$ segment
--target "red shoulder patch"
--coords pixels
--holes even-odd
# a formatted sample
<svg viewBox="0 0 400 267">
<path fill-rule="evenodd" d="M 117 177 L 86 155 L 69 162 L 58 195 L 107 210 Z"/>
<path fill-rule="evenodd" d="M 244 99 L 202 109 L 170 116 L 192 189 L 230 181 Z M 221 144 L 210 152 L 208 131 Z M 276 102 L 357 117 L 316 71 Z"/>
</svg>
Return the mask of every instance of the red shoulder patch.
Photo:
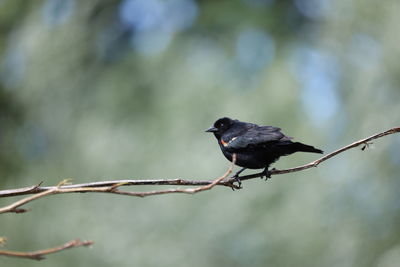
<svg viewBox="0 0 400 267">
<path fill-rule="evenodd" d="M 222 139 L 221 138 L 220 142 L 224 147 L 228 146 L 228 143 L 226 142 Z"/>
</svg>

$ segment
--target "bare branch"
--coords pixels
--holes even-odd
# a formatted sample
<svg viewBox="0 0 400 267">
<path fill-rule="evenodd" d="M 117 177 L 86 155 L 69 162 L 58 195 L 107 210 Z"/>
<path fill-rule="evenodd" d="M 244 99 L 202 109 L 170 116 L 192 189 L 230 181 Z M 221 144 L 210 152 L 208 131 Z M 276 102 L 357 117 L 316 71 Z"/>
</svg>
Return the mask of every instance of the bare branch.
<svg viewBox="0 0 400 267">
<path fill-rule="evenodd" d="M 296 172 L 308 169 L 313 167 L 317 167 L 321 163 L 343 152 L 361 145 L 364 145 L 362 149 L 364 151 L 366 147 L 370 146 L 370 141 L 389 135 L 400 132 L 400 127 L 395 127 L 388 130 L 371 136 L 352 143 L 348 145 L 330 153 L 314 161 L 304 165 L 293 168 L 286 169 L 282 170 L 272 169 L 269 174 L 272 175 L 276 175 L 289 173 Z M 263 176 L 263 172 L 250 175 L 242 176 L 240 178 L 242 181 L 245 180 L 261 177 Z"/>
<path fill-rule="evenodd" d="M 24 252 L 14 251 L 0 250 L 0 255 L 5 256 L 30 259 L 39 260 L 45 259 L 45 257 L 43 256 L 54 253 L 71 248 L 83 246 L 89 246 L 93 244 L 93 242 L 91 241 L 80 241 L 79 239 L 75 239 L 57 247 L 46 249 L 30 252 Z"/>
<path fill-rule="evenodd" d="M 88 187 L 68 188 L 66 184 L 68 180 L 63 181 L 56 186 L 44 191 L 22 199 L 11 204 L 7 206 L 0 208 L 0 214 L 10 212 L 18 213 L 22 213 L 27 211 L 27 209 L 18 208 L 27 203 L 31 202 L 35 200 L 49 195 L 66 193 L 81 192 L 79 193 L 88 192 L 100 192 L 109 193 L 132 196 L 143 197 L 151 195 L 155 195 L 175 193 L 181 193 L 192 194 L 208 190 L 215 186 L 223 180 L 227 178 L 232 171 L 236 160 L 236 155 L 234 155 L 232 163 L 229 169 L 222 176 L 207 184 L 199 187 L 182 189 L 183 188 L 177 188 L 162 190 L 158 190 L 143 192 L 136 192 L 122 191 L 117 188 L 126 184 L 125 182 L 117 183 L 110 186 L 104 187 Z M 23 192 L 21 189 L 19 192 Z"/>
<path fill-rule="evenodd" d="M 0 214 L 3 213 L 9 212 L 22 213 L 27 211 L 26 209 L 18 208 L 21 206 L 27 203 L 37 199 L 54 193 L 57 189 L 57 187 L 55 187 L 53 188 L 48 190 L 20 200 L 13 203 L 7 206 L 0 208 Z"/>
<path fill-rule="evenodd" d="M 174 179 L 152 179 L 148 180 L 120 180 L 96 182 L 68 185 L 61 185 L 56 191 L 52 191 L 58 186 L 41 186 L 40 184 L 23 188 L 0 191 L 0 197 L 7 197 L 31 194 L 35 195 L 46 192 L 44 196 L 51 194 L 68 193 L 102 192 L 142 197 L 154 195 L 173 193 L 192 193 L 193 188 L 187 190 L 176 188 L 164 190 L 159 190 L 144 192 L 136 192 L 122 191 L 117 188 L 124 186 L 155 185 L 197 186 L 207 186 L 213 184 L 216 180 L 196 180 Z M 364 144 L 363 150 L 367 147 L 370 141 L 389 135 L 400 132 L 400 127 L 395 127 L 388 130 L 360 140 L 348 145 L 307 164 L 293 168 L 280 170 L 274 169 L 270 171 L 270 175 L 277 175 L 300 171 L 314 167 L 316 167 L 321 163 L 345 151 Z M 226 177 L 218 181 L 215 185 L 227 186 L 235 189 L 240 188 L 234 184 L 235 179 Z M 14 212 L 24 212 L 24 209 L 17 209 L 18 207 L 31 201 L 30 199 L 22 199 L 19 203 L 17 202 L 7 207 Z M 240 179 L 242 181 L 262 177 L 264 173 L 257 173 L 249 175 L 241 176 Z"/>
<path fill-rule="evenodd" d="M 97 182 L 69 185 L 64 181 L 56 186 L 47 187 L 41 186 L 41 184 L 23 188 L 0 191 L 0 197 L 7 197 L 25 195 L 33 195 L 22 199 L 0 209 L 0 213 L 13 212 L 17 213 L 26 212 L 27 210 L 19 207 L 23 205 L 35 200 L 49 195 L 65 193 L 73 193 L 100 192 L 141 197 L 156 195 L 174 193 L 181 193 L 192 194 L 212 189 L 216 185 L 228 186 L 234 189 L 240 188 L 234 184 L 235 178 L 227 178 L 232 172 L 237 155 L 234 155 L 232 164 L 225 174 L 214 180 L 195 180 L 173 179 L 139 180 L 120 180 Z M 369 146 L 370 141 L 389 135 L 400 132 L 400 127 L 395 127 L 388 130 L 360 140 L 341 148 L 307 164 L 293 168 L 281 170 L 274 169 L 270 171 L 270 175 L 276 175 L 300 171 L 315 167 L 321 163 L 347 150 L 363 145 L 362 150 Z M 45 255 L 74 247 L 91 245 L 92 241 L 81 241 L 78 238 L 58 247 L 32 252 L 21 252 L 0 250 L 0 255 L 13 257 L 28 258 L 38 260 L 43 259 Z M 131 186 L 134 185 L 166 185 L 189 186 L 199 186 L 185 189 L 180 188 L 176 188 L 143 192 L 135 192 L 118 190 L 122 186 Z M 242 181 L 264 176 L 263 172 L 239 177 Z M 0 241 L 2 244 L 6 239 L 2 237 Z"/>
</svg>

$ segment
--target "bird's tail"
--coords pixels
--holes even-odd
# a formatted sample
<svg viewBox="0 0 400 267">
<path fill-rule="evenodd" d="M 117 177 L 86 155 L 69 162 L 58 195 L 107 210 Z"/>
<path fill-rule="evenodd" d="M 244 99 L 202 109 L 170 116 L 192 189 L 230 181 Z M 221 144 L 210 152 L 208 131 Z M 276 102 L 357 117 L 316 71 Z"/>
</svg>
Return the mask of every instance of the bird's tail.
<svg viewBox="0 0 400 267">
<path fill-rule="evenodd" d="M 292 148 L 293 148 L 297 151 L 301 152 L 305 152 L 318 153 L 322 154 L 323 152 L 323 151 L 312 146 L 308 145 L 299 142 L 295 142 L 292 144 Z"/>
</svg>

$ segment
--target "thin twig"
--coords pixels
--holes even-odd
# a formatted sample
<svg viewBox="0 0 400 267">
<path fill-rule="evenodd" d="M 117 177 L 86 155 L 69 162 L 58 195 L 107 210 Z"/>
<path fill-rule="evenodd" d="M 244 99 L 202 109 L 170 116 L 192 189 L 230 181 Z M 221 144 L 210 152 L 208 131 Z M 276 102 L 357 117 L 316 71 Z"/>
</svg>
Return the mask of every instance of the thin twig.
<svg viewBox="0 0 400 267">
<path fill-rule="evenodd" d="M 151 195 L 157 195 L 175 193 L 181 193 L 192 194 L 197 193 L 203 191 L 209 190 L 223 180 L 227 178 L 232 171 L 236 160 L 236 155 L 234 154 L 232 163 L 228 170 L 221 176 L 214 180 L 210 183 L 202 186 L 191 188 L 177 188 L 162 190 L 158 190 L 143 192 L 138 192 L 122 191 L 117 188 L 121 186 L 126 184 L 124 183 L 118 183 L 110 186 L 104 187 L 87 187 L 69 188 L 65 185 L 67 181 L 66 180 L 59 183 L 58 185 L 47 190 L 22 199 L 11 204 L 7 206 L 0 208 L 0 214 L 10 212 L 18 213 L 22 213 L 28 211 L 27 209 L 19 208 L 21 206 L 28 203 L 40 198 L 50 195 L 57 194 L 79 192 L 81 193 L 86 192 L 100 192 L 116 194 L 132 196 L 143 197 Z"/>
<path fill-rule="evenodd" d="M 7 250 L 0 250 L 0 255 L 5 256 L 23 258 L 38 260 L 40 260 L 45 259 L 44 255 L 46 255 L 54 253 L 71 248 L 83 246 L 89 246 L 93 244 L 93 242 L 91 241 L 80 241 L 79 239 L 75 239 L 57 247 L 46 249 L 30 252 L 9 251 Z"/>
<path fill-rule="evenodd" d="M 190 186 L 201 186 L 210 184 L 213 180 L 196 180 L 174 179 L 158 179 L 140 180 L 136 180 L 133 179 L 129 180 L 119 180 L 105 181 L 86 183 L 66 185 L 61 188 L 67 189 L 88 188 L 103 187 L 107 187 L 114 186 L 120 184 L 123 186 L 153 185 L 167 185 Z M 46 191 L 50 189 L 54 188 L 54 186 L 39 186 L 36 185 L 17 189 L 4 190 L 0 190 L 0 197 L 7 197 L 24 195 L 31 194 L 35 194 Z M 73 192 L 79 192 L 78 190 Z"/>
<path fill-rule="evenodd" d="M 59 189 L 56 187 L 53 188 L 48 190 L 22 199 L 11 204 L 7 206 L 0 208 L 0 214 L 3 213 L 9 212 L 22 213 L 27 211 L 27 209 L 18 208 L 21 206 L 27 203 L 51 194 L 53 194 Z"/>
<path fill-rule="evenodd" d="M 27 210 L 19 207 L 23 205 L 35 200 L 49 195 L 65 193 L 103 192 L 108 193 L 142 197 L 153 195 L 167 194 L 172 193 L 181 193 L 192 194 L 203 191 L 209 190 L 216 185 L 228 186 L 234 189 L 240 188 L 234 184 L 235 178 L 227 178 L 232 172 L 237 155 L 234 155 L 232 164 L 225 174 L 214 180 L 195 180 L 173 179 L 143 180 L 119 180 L 113 181 L 95 182 L 83 184 L 67 185 L 65 180 L 56 186 L 48 187 L 42 187 L 41 184 L 23 188 L 0 191 L 0 197 L 7 197 L 31 194 L 33 195 L 22 199 L 0 209 L 0 213 L 13 212 L 17 213 L 26 212 Z M 371 140 L 377 139 L 384 136 L 400 132 L 400 127 L 396 127 L 360 140 L 341 148 L 307 164 L 293 168 L 281 170 L 274 169 L 270 171 L 269 175 L 276 175 L 300 171 L 314 167 L 316 167 L 321 163 L 345 151 L 361 145 L 363 150 L 369 145 Z M 61 246 L 32 252 L 23 252 L 0 250 L 0 255 L 13 257 L 26 258 L 38 260 L 44 259 L 44 255 L 61 251 L 72 247 L 87 246 L 91 245 L 93 241 L 81 241 L 77 239 L 69 242 Z M 183 188 L 176 188 L 143 192 L 138 192 L 122 191 L 117 188 L 129 185 L 169 185 L 192 186 L 198 186 L 198 187 L 182 189 Z M 264 176 L 263 172 L 239 177 L 242 181 Z M 0 238 L 2 243 L 5 242 L 5 238 Z"/>
<path fill-rule="evenodd" d="M 102 192 L 135 196 L 142 197 L 146 196 L 173 193 L 190 193 L 191 189 L 185 192 L 183 189 L 175 189 L 159 190 L 144 192 L 130 192 L 117 190 L 117 187 L 124 186 L 155 185 L 166 185 L 189 186 L 206 186 L 211 184 L 216 180 L 196 180 L 174 179 L 151 179 L 149 180 L 119 180 L 95 182 L 60 186 L 57 193 L 74 193 L 97 192 Z M 328 154 L 314 161 L 304 165 L 293 168 L 280 170 L 274 169 L 270 171 L 270 175 L 277 175 L 300 171 L 314 167 L 316 167 L 321 163 L 345 151 L 361 145 L 367 146 L 371 140 L 377 139 L 388 135 L 400 132 L 400 127 L 396 127 L 360 140 L 346 146 Z M 56 186 L 39 186 L 41 184 L 18 189 L 2 190 L 0 192 L 0 197 L 7 197 L 31 194 L 39 194 L 56 188 Z M 235 189 L 240 188 L 234 184 L 235 180 L 234 178 L 225 178 L 218 181 L 215 185 L 227 186 Z M 243 181 L 264 176 L 262 172 L 249 175 L 241 176 L 239 180 Z M 54 194 L 54 192 L 50 193 L 46 193 L 45 196 L 48 194 Z M 21 209 L 21 213 L 25 210 Z"/>
<path fill-rule="evenodd" d="M 395 127 L 388 130 L 371 136 L 352 143 L 346 146 L 332 152 L 314 161 L 304 165 L 293 168 L 286 169 L 282 170 L 273 169 L 268 173 L 271 175 L 276 175 L 289 173 L 296 172 L 304 170 L 311 168 L 316 167 L 321 163 L 343 152 L 361 145 L 365 145 L 364 149 L 370 145 L 370 141 L 389 135 L 400 132 L 400 127 Z M 262 173 L 250 174 L 252 175 L 241 176 L 240 179 L 241 181 L 261 177 L 265 174 Z M 230 179 L 231 182 L 235 180 Z"/>
</svg>

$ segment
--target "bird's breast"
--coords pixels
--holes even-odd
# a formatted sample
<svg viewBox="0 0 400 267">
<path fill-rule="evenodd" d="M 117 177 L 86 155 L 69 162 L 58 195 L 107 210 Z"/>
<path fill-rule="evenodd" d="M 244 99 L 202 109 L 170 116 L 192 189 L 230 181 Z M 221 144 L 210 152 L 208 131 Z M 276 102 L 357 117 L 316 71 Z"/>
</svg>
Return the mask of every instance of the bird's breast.
<svg viewBox="0 0 400 267">
<path fill-rule="evenodd" d="M 225 157 L 231 162 L 234 154 L 236 154 L 236 160 L 235 164 L 241 167 L 253 169 L 257 169 L 264 168 L 277 160 L 281 156 L 268 149 L 252 149 L 237 151 L 232 151 L 221 146 L 221 149 Z"/>
</svg>

